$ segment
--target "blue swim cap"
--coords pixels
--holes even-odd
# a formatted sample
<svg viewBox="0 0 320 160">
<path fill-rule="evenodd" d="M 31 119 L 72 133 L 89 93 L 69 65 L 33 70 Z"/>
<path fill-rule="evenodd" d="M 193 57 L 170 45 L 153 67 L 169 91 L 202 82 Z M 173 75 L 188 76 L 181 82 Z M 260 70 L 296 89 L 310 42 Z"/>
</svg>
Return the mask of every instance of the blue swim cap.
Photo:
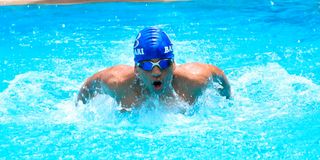
<svg viewBox="0 0 320 160">
<path fill-rule="evenodd" d="M 135 63 L 137 63 L 141 61 L 155 59 L 173 59 L 174 57 L 172 46 L 172 44 L 169 38 L 165 32 L 158 28 L 154 27 L 149 27 L 140 31 L 137 36 L 134 45 L 134 59 Z"/>
</svg>

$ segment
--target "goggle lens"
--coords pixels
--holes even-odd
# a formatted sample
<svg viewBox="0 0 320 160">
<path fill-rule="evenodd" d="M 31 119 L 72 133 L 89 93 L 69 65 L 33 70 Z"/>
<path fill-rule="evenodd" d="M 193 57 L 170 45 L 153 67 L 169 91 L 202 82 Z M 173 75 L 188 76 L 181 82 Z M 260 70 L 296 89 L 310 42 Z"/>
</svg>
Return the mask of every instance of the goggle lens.
<svg viewBox="0 0 320 160">
<path fill-rule="evenodd" d="M 158 66 L 161 70 L 163 70 L 169 67 L 170 67 L 171 63 L 172 65 L 173 60 L 171 59 L 162 59 L 157 62 L 147 61 L 146 61 L 139 63 L 138 64 L 139 67 L 143 69 L 143 70 L 150 71 L 152 70 L 154 66 Z"/>
</svg>

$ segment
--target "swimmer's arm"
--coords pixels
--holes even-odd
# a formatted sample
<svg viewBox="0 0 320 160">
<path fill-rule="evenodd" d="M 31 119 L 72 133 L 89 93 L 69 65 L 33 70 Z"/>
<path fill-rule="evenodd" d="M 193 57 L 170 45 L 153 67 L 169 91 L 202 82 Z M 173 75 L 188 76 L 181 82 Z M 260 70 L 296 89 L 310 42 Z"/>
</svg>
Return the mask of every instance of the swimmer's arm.
<svg viewBox="0 0 320 160">
<path fill-rule="evenodd" d="M 216 82 L 222 86 L 223 87 L 218 89 L 219 93 L 221 96 L 225 96 L 228 99 L 232 98 L 231 97 L 231 88 L 228 80 L 226 76 L 222 70 L 215 66 L 212 66 L 210 65 L 211 70 L 212 74 L 213 81 Z"/>
<path fill-rule="evenodd" d="M 91 77 L 90 76 L 82 86 L 78 94 L 76 103 L 77 105 L 80 100 L 84 104 L 88 103 L 88 101 L 98 94 L 99 94 L 103 93 L 102 84 L 101 76 L 101 72 L 97 73 Z"/>
<path fill-rule="evenodd" d="M 118 85 L 116 76 L 117 72 L 116 67 L 110 67 L 112 68 L 107 68 L 95 74 L 91 77 L 88 78 L 85 83 L 81 87 L 77 97 L 76 106 L 79 101 L 82 101 L 84 105 L 85 104 L 89 102 L 92 98 L 99 94 L 107 94 L 111 96 L 114 96 L 115 91 L 114 91 L 117 87 Z"/>
</svg>

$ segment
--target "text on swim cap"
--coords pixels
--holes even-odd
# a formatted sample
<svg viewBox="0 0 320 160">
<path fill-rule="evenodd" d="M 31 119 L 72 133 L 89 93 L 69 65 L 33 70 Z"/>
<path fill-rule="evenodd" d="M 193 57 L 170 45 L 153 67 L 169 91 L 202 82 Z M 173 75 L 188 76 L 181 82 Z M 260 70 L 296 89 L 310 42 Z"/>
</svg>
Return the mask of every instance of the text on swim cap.
<svg viewBox="0 0 320 160">
<path fill-rule="evenodd" d="M 134 54 L 137 55 L 144 55 L 144 51 L 143 48 L 136 48 L 138 49 L 134 49 Z"/>
<path fill-rule="evenodd" d="M 165 49 L 164 53 L 168 53 L 173 51 L 172 46 L 166 46 L 164 47 Z"/>
<path fill-rule="evenodd" d="M 134 50 L 134 54 L 137 55 L 144 55 L 144 49 L 142 48 L 135 48 Z M 164 52 L 165 54 L 173 51 L 172 46 L 166 46 L 164 47 L 165 51 Z"/>
<path fill-rule="evenodd" d="M 141 37 L 141 33 L 138 33 L 138 34 L 135 41 L 134 46 L 134 48 L 137 48 L 139 45 L 139 38 Z"/>
</svg>

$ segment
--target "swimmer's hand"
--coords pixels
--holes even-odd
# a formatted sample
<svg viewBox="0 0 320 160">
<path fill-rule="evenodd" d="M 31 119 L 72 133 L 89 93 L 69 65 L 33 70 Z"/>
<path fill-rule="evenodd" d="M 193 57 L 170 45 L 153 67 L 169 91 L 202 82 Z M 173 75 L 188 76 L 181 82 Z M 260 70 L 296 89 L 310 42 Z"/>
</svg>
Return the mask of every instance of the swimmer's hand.
<svg viewBox="0 0 320 160">
<path fill-rule="evenodd" d="M 231 98 L 230 89 L 224 88 L 218 88 L 218 91 L 221 96 L 225 96 L 227 98 L 225 99 L 230 99 Z"/>
<path fill-rule="evenodd" d="M 230 85 L 226 76 L 223 72 L 223 71 L 217 68 L 214 68 L 213 77 L 213 81 L 218 83 L 220 85 L 217 89 L 219 93 L 221 96 L 225 96 L 228 99 L 232 98 L 231 97 L 231 89 Z"/>
</svg>

